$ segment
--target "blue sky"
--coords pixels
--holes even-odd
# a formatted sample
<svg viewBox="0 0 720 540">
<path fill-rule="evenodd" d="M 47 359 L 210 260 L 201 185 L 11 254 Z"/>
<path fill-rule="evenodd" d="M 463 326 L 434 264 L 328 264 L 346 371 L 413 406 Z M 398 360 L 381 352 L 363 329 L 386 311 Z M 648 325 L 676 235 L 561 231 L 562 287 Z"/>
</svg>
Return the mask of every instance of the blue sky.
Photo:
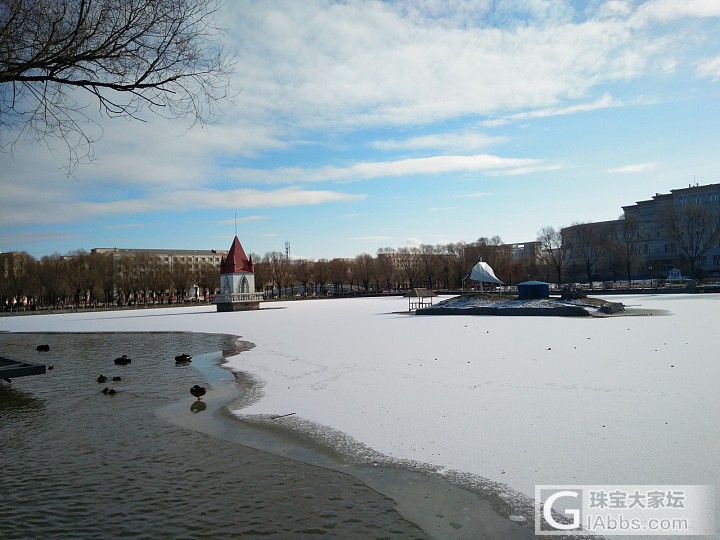
<svg viewBox="0 0 720 540">
<path fill-rule="evenodd" d="M 378 248 L 468 242 L 497 235 L 507 242 L 532 241 L 542 227 L 618 218 L 622 206 L 694 183 L 720 182 L 720 4 L 717 0 L 579 1 L 548 0 L 359 2 L 234 0 L 224 7 L 222 18 L 228 47 L 237 53 L 233 100 L 224 104 L 217 123 L 188 131 L 186 125 L 143 114 L 144 122 L 102 119 L 102 138 L 94 145 L 95 163 L 80 166 L 70 178 L 62 171 L 68 159 L 58 142 L 54 151 L 33 143 L 16 143 L 12 153 L 0 154 L 0 251 L 24 250 L 36 256 L 100 247 L 200 249 L 228 249 L 236 229 L 247 252 L 282 251 L 289 240 L 293 256 L 315 259 L 375 254 Z"/>
</svg>

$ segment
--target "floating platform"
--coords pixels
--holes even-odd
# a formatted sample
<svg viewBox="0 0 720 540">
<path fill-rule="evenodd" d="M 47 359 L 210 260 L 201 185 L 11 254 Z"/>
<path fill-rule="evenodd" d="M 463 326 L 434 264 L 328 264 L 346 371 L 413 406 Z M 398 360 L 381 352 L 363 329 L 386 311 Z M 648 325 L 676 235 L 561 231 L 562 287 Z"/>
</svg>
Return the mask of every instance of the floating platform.
<svg viewBox="0 0 720 540">
<path fill-rule="evenodd" d="M 19 360 L 9 359 L 4 357 L 0 357 L 0 379 L 9 379 L 19 377 L 32 375 L 45 374 L 47 369 L 45 365 Z"/>
</svg>

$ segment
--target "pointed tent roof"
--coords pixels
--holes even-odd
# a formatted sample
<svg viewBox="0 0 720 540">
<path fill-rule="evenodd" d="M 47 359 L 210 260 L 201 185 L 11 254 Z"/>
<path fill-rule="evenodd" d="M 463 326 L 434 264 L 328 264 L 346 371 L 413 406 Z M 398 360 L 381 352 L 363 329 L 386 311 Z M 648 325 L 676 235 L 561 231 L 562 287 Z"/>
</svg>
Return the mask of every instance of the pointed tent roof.
<svg viewBox="0 0 720 540">
<path fill-rule="evenodd" d="M 254 263 L 247 257 L 237 236 L 235 236 L 233 242 L 226 259 L 222 261 L 220 268 L 221 275 L 222 274 L 247 272 L 254 273 Z"/>
<path fill-rule="evenodd" d="M 489 283 L 503 284 L 503 282 L 496 277 L 492 268 L 486 262 L 478 261 L 469 274 L 465 279 L 470 278 L 468 279 Z"/>
</svg>

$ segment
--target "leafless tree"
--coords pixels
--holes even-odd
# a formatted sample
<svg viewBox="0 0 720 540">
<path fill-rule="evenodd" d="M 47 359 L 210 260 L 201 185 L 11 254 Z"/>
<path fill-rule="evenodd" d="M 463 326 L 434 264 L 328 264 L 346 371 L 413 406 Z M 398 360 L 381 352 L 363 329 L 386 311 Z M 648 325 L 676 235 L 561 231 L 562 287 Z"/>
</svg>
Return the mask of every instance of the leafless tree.
<svg viewBox="0 0 720 540">
<path fill-rule="evenodd" d="M 66 290 L 66 279 L 67 273 L 65 260 L 58 254 L 56 253 L 52 255 L 42 257 L 40 261 L 39 272 L 39 280 L 42 285 L 44 300 L 42 303 L 53 308 L 57 308 L 59 302 L 63 301 Z"/>
<path fill-rule="evenodd" d="M 688 262 L 690 277 L 697 278 L 697 263 L 708 251 L 720 243 L 720 214 L 716 206 L 712 206 L 701 202 L 690 202 L 683 205 L 668 204 L 661 212 L 661 222 L 668 236 L 677 246 L 679 250 Z"/>
<path fill-rule="evenodd" d="M 462 286 L 462 280 L 468 273 L 469 269 L 472 265 L 467 262 L 465 255 L 466 244 L 462 242 L 457 243 L 451 243 L 446 246 L 446 257 L 448 262 L 449 282 L 449 288 L 458 288 Z"/>
<path fill-rule="evenodd" d="M 179 303 L 184 301 L 187 289 L 191 279 L 192 279 L 191 264 L 186 261 L 180 261 L 177 257 L 173 260 L 170 277 L 175 294 L 175 301 Z"/>
<path fill-rule="evenodd" d="M 329 278 L 329 262 L 325 259 L 320 259 L 314 263 L 314 267 L 313 271 L 314 275 L 314 290 L 319 294 L 324 294 L 326 285 Z"/>
<path fill-rule="evenodd" d="M 418 274 L 419 279 L 422 275 L 422 280 L 425 286 L 430 289 L 434 288 L 440 272 L 440 265 L 441 261 L 440 256 L 441 251 L 433 245 L 423 244 L 418 248 L 417 255 L 419 258 L 420 266 Z"/>
<path fill-rule="evenodd" d="M 298 284 L 302 286 L 303 290 L 303 296 L 307 296 L 313 279 L 313 270 L 314 264 L 312 261 L 305 259 L 300 259 L 294 266 L 294 274 Z"/>
<path fill-rule="evenodd" d="M 50 138 L 59 138 L 66 144 L 70 155 L 68 167 L 70 171 L 83 159 L 92 159 L 93 136 L 89 134 L 88 124 L 92 122 L 88 107 L 94 103 L 103 116 L 140 119 L 143 110 L 169 118 L 190 118 L 192 123 L 210 120 L 215 115 L 218 101 L 228 96 L 229 76 L 232 66 L 221 42 L 221 34 L 213 20 L 223 0 L 1 0 L 0 5 L 0 133 L 12 134 L 8 141 L 0 137 L 0 148 L 7 150 L 24 135 L 47 144 Z"/>
<path fill-rule="evenodd" d="M 560 231 L 551 226 L 544 226 L 538 233 L 537 240 L 541 245 L 539 256 L 542 262 L 553 269 L 556 275 L 558 284 L 562 284 L 562 276 L 564 271 L 568 265 L 571 253 L 571 246 L 569 240 L 562 235 Z"/>
<path fill-rule="evenodd" d="M 581 260 L 588 280 L 588 285 L 592 284 L 596 264 L 605 256 L 608 251 L 610 244 L 610 233 L 606 223 L 582 223 L 574 225 L 562 232 L 571 235 L 570 241 L 573 253 Z"/>
<path fill-rule="evenodd" d="M 336 293 L 342 294 L 344 291 L 344 284 L 348 282 L 348 277 L 349 265 L 345 259 L 335 258 L 328 263 L 329 278 L 333 285 L 334 291 Z"/>
<path fill-rule="evenodd" d="M 395 251 L 390 248 L 381 248 L 377 250 L 376 267 L 378 273 L 379 279 L 382 279 L 385 284 L 385 287 L 390 291 L 393 287 L 393 280 L 395 271 L 391 255 Z"/>
<path fill-rule="evenodd" d="M 206 261 L 201 263 L 198 268 L 196 274 L 196 280 L 197 284 L 201 289 L 206 302 L 208 302 L 212 293 L 219 287 L 220 281 L 220 270 L 218 265 Z"/>
<path fill-rule="evenodd" d="M 283 285 L 286 285 L 289 278 L 289 263 L 284 253 L 276 251 L 274 252 L 267 253 L 265 259 L 267 260 L 269 273 L 269 282 L 278 287 L 278 295 L 282 296 Z"/>
<path fill-rule="evenodd" d="M 416 286 L 420 275 L 420 267 L 417 258 L 420 250 L 416 247 L 404 247 L 397 250 L 398 262 L 398 266 L 400 274 L 400 278 L 403 282 L 401 285 L 411 289 Z"/>
<path fill-rule="evenodd" d="M 27 293 L 30 278 L 35 259 L 26 252 L 11 252 L 6 254 L 0 253 L 0 300 L 11 310 L 20 305 Z"/>
<path fill-rule="evenodd" d="M 370 288 L 370 284 L 373 280 L 377 281 L 376 277 L 375 260 L 370 254 L 361 254 L 356 257 L 354 262 L 355 272 L 359 280 L 366 292 L 369 292 Z"/>
<path fill-rule="evenodd" d="M 640 259 L 638 250 L 640 229 L 640 220 L 635 214 L 625 214 L 619 217 L 618 225 L 612 228 L 611 233 L 611 242 L 610 251 L 614 259 L 617 260 L 624 270 L 628 281 L 628 287 L 630 287 L 632 274 L 639 265 Z"/>
</svg>

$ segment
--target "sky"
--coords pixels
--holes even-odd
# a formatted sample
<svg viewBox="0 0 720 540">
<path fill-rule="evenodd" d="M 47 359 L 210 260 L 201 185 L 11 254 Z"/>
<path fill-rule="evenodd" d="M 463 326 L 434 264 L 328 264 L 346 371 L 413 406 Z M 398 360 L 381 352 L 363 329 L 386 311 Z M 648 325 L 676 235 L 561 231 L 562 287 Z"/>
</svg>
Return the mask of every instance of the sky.
<svg viewBox="0 0 720 540">
<path fill-rule="evenodd" d="M 540 0 L 467 1 L 231 1 L 219 13 L 226 47 L 236 56 L 231 93 L 214 123 L 189 129 L 187 124 L 141 113 L 142 121 L 100 118 L 101 137 L 94 145 L 95 160 L 66 175 L 67 153 L 59 142 L 46 146 L 21 140 L 0 157 L 0 252 L 25 251 L 36 257 L 98 247 L 177 249 L 228 249 L 236 231 L 246 251 L 261 255 L 290 247 L 291 256 L 315 259 L 375 254 L 378 249 L 477 241 L 481 237 L 499 236 L 506 243 L 534 241 L 541 227 L 617 219 L 625 206 L 677 188 L 720 182 L 717 161 L 720 138 L 720 2 L 713 0 L 584 1 Z"/>
</svg>

